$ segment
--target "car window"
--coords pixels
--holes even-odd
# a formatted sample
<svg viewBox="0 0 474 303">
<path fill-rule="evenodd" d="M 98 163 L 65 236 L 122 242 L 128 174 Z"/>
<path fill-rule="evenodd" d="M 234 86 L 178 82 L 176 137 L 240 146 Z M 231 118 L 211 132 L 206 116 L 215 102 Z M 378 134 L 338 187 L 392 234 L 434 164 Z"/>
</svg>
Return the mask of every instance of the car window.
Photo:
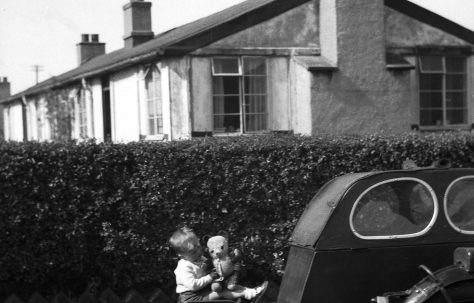
<svg viewBox="0 0 474 303">
<path fill-rule="evenodd" d="M 397 178 L 399 179 L 388 180 L 377 184 L 367 189 L 357 200 L 353 207 L 350 218 L 351 227 L 354 233 L 359 237 L 365 239 L 379 239 L 413 237 L 425 233 L 433 224 L 438 211 L 436 197 L 430 186 L 421 180 L 413 178 Z"/>
<path fill-rule="evenodd" d="M 463 177 L 456 180 L 451 183 L 446 192 L 444 206 L 448 221 L 455 230 L 464 233 L 474 234 L 474 176 L 466 176 L 468 177 Z"/>
</svg>

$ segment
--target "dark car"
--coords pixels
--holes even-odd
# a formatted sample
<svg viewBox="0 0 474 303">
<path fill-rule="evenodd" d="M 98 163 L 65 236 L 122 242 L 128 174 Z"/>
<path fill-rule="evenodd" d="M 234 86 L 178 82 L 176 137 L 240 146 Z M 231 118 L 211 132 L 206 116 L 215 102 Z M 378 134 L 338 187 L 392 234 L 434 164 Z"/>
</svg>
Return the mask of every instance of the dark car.
<svg viewBox="0 0 474 303">
<path fill-rule="evenodd" d="M 299 221 L 292 236 L 290 252 L 278 298 L 278 303 L 301 302 L 350 302 L 354 303 L 375 301 L 382 302 L 474 302 L 474 279 L 472 271 L 470 247 L 474 247 L 474 169 L 424 168 L 406 170 L 350 174 L 339 177 L 326 184 L 311 201 Z M 389 290 L 401 291 L 387 294 Z M 426 276 L 419 284 L 415 283 Z"/>
</svg>

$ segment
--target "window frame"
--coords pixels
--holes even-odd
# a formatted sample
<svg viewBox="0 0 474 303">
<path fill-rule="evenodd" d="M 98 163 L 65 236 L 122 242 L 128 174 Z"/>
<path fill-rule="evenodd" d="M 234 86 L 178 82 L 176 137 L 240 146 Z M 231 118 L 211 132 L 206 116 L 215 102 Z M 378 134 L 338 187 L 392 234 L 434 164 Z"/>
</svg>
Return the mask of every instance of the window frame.
<svg viewBox="0 0 474 303">
<path fill-rule="evenodd" d="M 269 81 L 268 74 L 268 62 L 267 57 L 263 56 L 216 56 L 211 58 L 211 78 L 212 88 L 211 92 L 213 105 L 212 115 L 213 125 L 213 135 L 218 136 L 234 136 L 248 134 L 256 134 L 268 132 L 268 98 L 269 94 L 268 89 L 269 88 L 268 81 Z M 216 115 L 214 108 L 214 101 L 216 96 L 224 96 L 227 94 L 214 94 L 214 81 L 215 77 L 238 77 L 239 85 L 238 97 L 239 99 L 239 110 L 240 130 L 235 132 L 221 131 L 216 131 L 215 122 L 214 122 Z M 247 58 L 256 59 L 254 58 L 262 59 L 265 64 L 265 75 L 253 75 L 259 77 L 265 77 L 265 94 L 249 94 L 245 92 L 245 78 L 253 76 L 245 74 L 244 69 L 244 65 Z M 247 113 L 245 100 L 247 96 L 251 96 L 254 95 L 265 96 L 264 112 L 263 112 L 265 124 L 265 129 L 261 130 L 251 131 L 247 130 L 247 124 L 245 120 Z M 238 62 L 239 69 L 238 73 L 215 73 L 215 59 L 236 59 Z M 218 117 L 226 114 L 217 114 Z M 227 95 L 233 95 L 232 93 Z"/>
<path fill-rule="evenodd" d="M 461 54 L 440 54 L 436 53 L 432 54 L 427 53 L 418 55 L 417 60 L 417 80 L 418 93 L 417 91 L 418 107 L 418 117 L 420 129 L 425 130 L 448 129 L 467 128 L 469 125 L 470 110 L 469 101 L 469 85 L 468 81 L 469 77 L 468 62 L 468 57 Z M 422 92 L 429 93 L 437 90 L 421 89 L 421 75 L 441 75 L 442 79 L 441 96 L 441 108 L 433 107 L 421 107 L 421 96 Z M 422 110 L 429 110 L 431 112 L 438 109 L 442 110 L 442 120 L 440 125 L 421 125 L 422 120 L 421 116 Z M 464 90 L 447 90 L 447 75 L 463 75 L 464 85 Z M 447 105 L 447 95 L 451 92 L 462 92 L 464 97 L 464 107 L 454 108 Z M 442 62 L 441 70 L 423 70 L 422 57 L 437 57 L 441 58 Z M 462 110 L 465 115 L 466 120 L 465 123 L 447 124 L 448 119 L 447 116 L 448 111 L 453 109 Z M 456 72 L 448 71 L 446 67 L 446 58 L 455 58 L 463 60 L 464 68 L 464 72 Z"/>
<path fill-rule="evenodd" d="M 445 216 L 450 226 L 456 231 L 462 234 L 466 234 L 470 235 L 474 234 L 474 229 L 473 231 L 469 231 L 463 230 L 454 224 L 449 216 L 448 212 L 448 208 L 447 204 L 448 200 L 447 201 L 449 191 L 456 182 L 466 179 L 473 179 L 474 181 L 474 175 L 469 175 L 471 176 L 463 176 L 456 179 L 451 182 L 446 189 L 443 199 L 443 204 Z"/>
<path fill-rule="evenodd" d="M 211 58 L 211 66 L 212 76 L 243 76 L 243 57 L 239 56 L 217 56 Z M 215 71 L 215 60 L 218 59 L 235 59 L 237 60 L 238 68 L 238 72 L 236 73 L 219 73 Z"/>
<path fill-rule="evenodd" d="M 140 137 L 145 140 L 162 140 L 166 137 L 164 133 L 164 112 L 162 78 L 161 66 L 157 64 L 150 64 L 145 66 L 142 78 L 143 79 L 144 97 L 143 104 L 145 111 L 144 115 L 142 116 L 145 120 L 143 125 L 145 134 Z M 156 112 L 153 118 L 155 122 L 155 127 L 156 133 L 151 134 L 150 125 L 149 103 L 151 99 L 154 99 L 154 102 L 161 102 L 161 133 L 159 125 L 160 115 Z M 154 86 L 155 91 L 154 92 L 155 96 L 153 98 L 149 98 L 147 77 L 148 79 L 149 75 L 151 75 L 151 82 Z M 156 89 L 159 89 L 159 99 L 156 95 Z M 155 71 L 159 76 L 158 78 L 155 73 Z"/>
<path fill-rule="evenodd" d="M 386 180 L 376 183 L 372 185 L 363 191 L 358 197 L 352 206 L 352 208 L 349 217 L 349 222 L 350 228 L 354 235 L 359 238 L 365 240 L 389 240 L 409 238 L 413 238 L 421 236 L 425 234 L 432 228 L 436 221 L 439 213 L 439 207 L 438 202 L 435 191 L 433 189 L 428 183 L 420 179 L 411 177 L 400 177 Z M 373 189 L 381 185 L 389 183 L 397 182 L 399 181 L 414 181 L 418 183 L 423 185 L 429 192 L 433 200 L 434 205 L 433 214 L 432 218 L 424 229 L 418 232 L 410 234 L 395 235 L 373 236 L 365 236 L 358 233 L 355 228 L 353 223 L 353 219 L 356 207 L 362 198 L 367 193 Z"/>
</svg>

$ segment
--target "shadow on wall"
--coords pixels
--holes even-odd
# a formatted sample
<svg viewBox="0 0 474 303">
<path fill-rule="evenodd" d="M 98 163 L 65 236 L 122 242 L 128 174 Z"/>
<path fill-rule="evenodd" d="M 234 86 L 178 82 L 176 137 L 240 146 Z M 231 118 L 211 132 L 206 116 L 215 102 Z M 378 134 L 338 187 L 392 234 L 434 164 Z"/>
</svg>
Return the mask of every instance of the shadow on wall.
<svg viewBox="0 0 474 303">
<path fill-rule="evenodd" d="M 352 78 L 337 71 L 332 74 L 324 73 L 314 73 L 311 91 L 312 97 L 312 113 L 313 133 L 348 134 L 365 134 L 379 132 L 400 133 L 410 131 L 410 125 L 416 121 L 415 112 L 412 105 L 410 89 L 403 89 L 405 83 L 409 86 L 409 74 L 404 75 L 405 82 L 399 77 L 386 77 L 382 74 L 378 84 L 369 84 L 362 86 Z"/>
</svg>

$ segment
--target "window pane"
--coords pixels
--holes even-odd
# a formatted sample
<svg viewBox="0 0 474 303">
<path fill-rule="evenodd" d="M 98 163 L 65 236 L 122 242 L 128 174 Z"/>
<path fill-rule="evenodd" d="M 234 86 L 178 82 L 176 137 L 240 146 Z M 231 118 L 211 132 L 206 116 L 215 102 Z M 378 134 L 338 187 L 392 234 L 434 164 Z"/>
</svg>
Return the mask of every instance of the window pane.
<svg viewBox="0 0 474 303">
<path fill-rule="evenodd" d="M 244 74 L 247 75 L 266 75 L 266 62 L 264 58 L 244 58 Z"/>
<path fill-rule="evenodd" d="M 162 104 L 161 100 L 163 99 L 159 98 L 156 98 L 155 107 L 155 108 L 157 115 L 161 115 L 162 113 Z"/>
<path fill-rule="evenodd" d="M 443 122 L 443 111 L 441 110 L 423 110 L 423 108 L 420 112 L 420 125 L 425 126 L 441 126 L 443 125 L 442 120 Z"/>
<path fill-rule="evenodd" d="M 464 90 L 465 88 L 465 75 L 461 74 L 447 74 L 446 77 L 446 89 L 449 90 Z"/>
<path fill-rule="evenodd" d="M 213 68 L 214 74 L 240 74 L 239 67 L 239 63 L 238 58 L 213 58 Z"/>
<path fill-rule="evenodd" d="M 468 106 L 466 106 L 465 97 L 465 93 L 463 92 L 448 92 L 446 95 L 446 106 L 449 108 L 464 108 Z"/>
<path fill-rule="evenodd" d="M 157 129 L 158 133 L 163 133 L 163 119 L 161 115 L 160 115 L 157 120 Z"/>
<path fill-rule="evenodd" d="M 462 124 L 466 124 L 467 122 L 467 110 L 452 110 L 448 109 L 446 113 L 447 117 L 447 119 L 446 124 L 449 125 Z"/>
<path fill-rule="evenodd" d="M 215 115 L 214 118 L 214 132 L 240 132 L 240 115 Z"/>
<path fill-rule="evenodd" d="M 147 99 L 153 98 L 155 94 L 153 82 L 153 78 L 150 72 L 146 77 L 145 79 L 146 95 Z"/>
<path fill-rule="evenodd" d="M 148 100 L 147 102 L 148 106 L 147 108 L 148 116 L 150 117 L 154 117 L 156 113 L 155 110 L 155 103 L 153 99 L 152 100 Z"/>
<path fill-rule="evenodd" d="M 447 213 L 448 219 L 454 226 L 462 231 L 473 232 L 474 230 L 474 177 L 469 177 L 471 178 L 462 179 L 455 182 L 449 189 L 447 193 L 446 204 Z"/>
<path fill-rule="evenodd" d="M 226 132 L 226 130 L 224 126 L 224 115 L 214 115 L 214 132 Z"/>
<path fill-rule="evenodd" d="M 466 71 L 466 69 L 465 58 L 461 57 L 446 57 L 446 68 L 447 72 L 458 72 L 465 73 Z"/>
<path fill-rule="evenodd" d="M 213 106 L 214 104 L 214 114 L 239 114 L 240 112 L 240 107 L 239 96 L 215 96 Z"/>
<path fill-rule="evenodd" d="M 420 106 L 422 109 L 425 108 L 442 108 L 442 93 L 440 92 L 421 92 L 420 95 Z"/>
<path fill-rule="evenodd" d="M 442 90 L 443 86 L 442 82 L 443 76 L 442 74 L 420 74 L 420 90 Z"/>
<path fill-rule="evenodd" d="M 246 117 L 246 131 L 261 131 L 266 129 L 266 115 L 264 114 L 247 114 Z"/>
<path fill-rule="evenodd" d="M 218 77 L 213 77 L 213 94 L 216 95 L 239 95 L 239 77 L 233 76 L 226 77 L 220 76 Z"/>
<path fill-rule="evenodd" d="M 149 125 L 149 133 L 147 134 L 151 135 L 155 135 L 156 133 L 156 123 L 155 119 L 148 119 Z"/>
<path fill-rule="evenodd" d="M 266 94 L 267 89 L 266 88 L 266 77 L 264 76 L 255 76 L 251 77 L 245 77 L 244 80 L 244 86 L 245 94 Z"/>
<path fill-rule="evenodd" d="M 382 184 L 375 187 L 366 193 L 360 198 L 355 206 L 351 220 L 354 229 L 358 235 L 367 237 L 380 236 L 408 235 L 417 233 L 422 231 L 428 227 L 431 220 L 435 214 L 435 202 L 427 187 L 421 183 L 411 180 L 398 180 Z"/>
<path fill-rule="evenodd" d="M 422 56 L 424 57 L 420 57 L 420 68 L 421 72 L 444 72 L 442 57 L 438 56 Z"/>
<path fill-rule="evenodd" d="M 246 96 L 245 99 L 245 103 L 246 113 L 265 113 L 266 111 L 266 96 Z"/>
</svg>

